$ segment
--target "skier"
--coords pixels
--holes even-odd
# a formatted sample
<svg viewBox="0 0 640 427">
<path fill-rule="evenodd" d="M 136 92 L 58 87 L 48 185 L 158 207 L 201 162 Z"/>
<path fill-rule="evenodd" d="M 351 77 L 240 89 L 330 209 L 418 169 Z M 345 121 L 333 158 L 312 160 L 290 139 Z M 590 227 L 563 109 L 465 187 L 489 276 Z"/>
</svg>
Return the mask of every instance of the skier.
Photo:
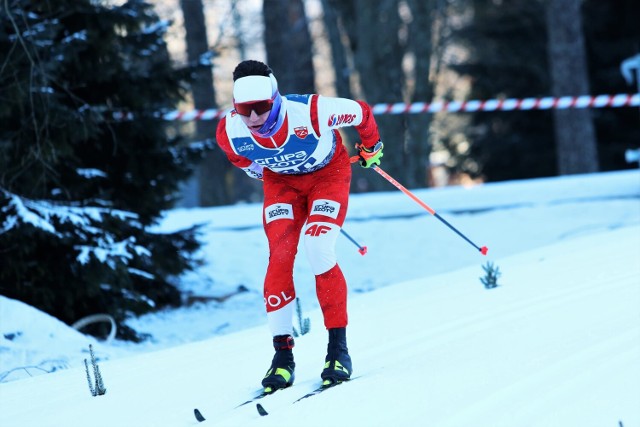
<svg viewBox="0 0 640 427">
<path fill-rule="evenodd" d="M 217 142 L 232 164 L 244 170 L 249 176 L 263 181 L 263 225 L 268 241 L 270 254 L 263 290 L 268 322 L 275 350 L 271 365 L 262 381 L 266 394 L 294 383 L 293 332 L 293 315 L 295 295 L 293 268 L 301 231 L 304 235 L 305 251 L 315 278 L 317 296 L 328 332 L 328 345 L 324 368 L 321 374 L 324 386 L 348 380 L 353 372 L 346 338 L 347 314 L 347 284 L 336 259 L 335 244 L 347 212 L 351 175 L 349 158 L 337 128 L 354 125 L 362 141 L 356 145 L 362 167 L 379 164 L 383 147 L 375 120 L 369 106 L 363 102 L 314 94 L 281 96 L 277 81 L 269 66 L 259 61 L 247 60 L 238 64 L 233 73 L 233 109 L 219 122 L 216 136 Z"/>
</svg>

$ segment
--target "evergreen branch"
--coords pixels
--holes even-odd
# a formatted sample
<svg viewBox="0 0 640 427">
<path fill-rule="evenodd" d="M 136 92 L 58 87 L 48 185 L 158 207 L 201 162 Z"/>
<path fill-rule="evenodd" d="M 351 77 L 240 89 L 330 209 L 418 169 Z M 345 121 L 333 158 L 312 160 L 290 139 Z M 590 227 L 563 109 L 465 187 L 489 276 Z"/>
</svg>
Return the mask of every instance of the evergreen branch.
<svg viewBox="0 0 640 427">
<path fill-rule="evenodd" d="M 88 365 L 87 359 L 84 359 L 86 375 L 87 377 L 89 388 L 93 397 L 106 394 L 106 389 L 104 385 L 103 379 L 98 366 L 93 350 L 92 345 L 89 345 L 89 349 L 93 371 L 94 381 L 92 381 Z"/>
<path fill-rule="evenodd" d="M 485 286 L 486 289 L 491 289 L 499 286 L 497 282 L 498 279 L 501 275 L 499 268 L 495 266 L 492 262 L 488 262 L 482 267 L 485 272 L 485 276 L 480 278 L 481 283 Z"/>
<path fill-rule="evenodd" d="M 87 359 L 84 359 L 85 369 L 88 385 L 92 396 L 96 397 L 96 392 L 92 384 L 92 382 L 89 370 L 88 365 Z"/>
<path fill-rule="evenodd" d="M 300 335 L 304 335 L 310 331 L 310 319 L 308 318 L 303 319 L 302 316 L 302 311 L 301 304 L 299 298 L 296 298 L 296 311 L 298 319 L 300 330 Z M 295 332 L 295 327 L 294 330 Z"/>
</svg>

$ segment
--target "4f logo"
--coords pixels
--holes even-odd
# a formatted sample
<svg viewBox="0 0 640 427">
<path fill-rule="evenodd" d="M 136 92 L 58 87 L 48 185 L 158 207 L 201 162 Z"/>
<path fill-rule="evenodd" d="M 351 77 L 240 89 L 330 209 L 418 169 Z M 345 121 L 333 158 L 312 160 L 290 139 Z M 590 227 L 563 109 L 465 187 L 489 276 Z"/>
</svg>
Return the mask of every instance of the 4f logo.
<svg viewBox="0 0 640 427">
<path fill-rule="evenodd" d="M 313 224 L 306 230 L 305 235 L 309 235 L 315 237 L 316 237 L 322 234 L 326 234 L 327 232 L 331 230 L 331 227 L 324 225 Z"/>
</svg>

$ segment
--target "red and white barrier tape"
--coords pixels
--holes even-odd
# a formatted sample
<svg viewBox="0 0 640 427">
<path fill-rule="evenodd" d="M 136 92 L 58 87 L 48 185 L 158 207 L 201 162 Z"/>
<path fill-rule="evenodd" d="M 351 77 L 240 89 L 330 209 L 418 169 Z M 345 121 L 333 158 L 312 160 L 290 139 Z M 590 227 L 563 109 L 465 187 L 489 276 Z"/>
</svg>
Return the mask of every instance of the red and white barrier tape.
<svg viewBox="0 0 640 427">
<path fill-rule="evenodd" d="M 377 104 L 373 106 L 373 114 L 429 113 L 442 112 L 440 111 L 455 112 L 498 111 L 529 110 L 562 109 L 577 108 L 595 108 L 640 106 L 640 94 L 616 94 L 618 95 L 581 96 L 571 97 L 573 96 L 514 99 L 493 99 L 482 101 L 478 100 L 442 102 L 404 104 L 406 103 L 386 104 Z"/>
<path fill-rule="evenodd" d="M 580 108 L 612 108 L 640 106 L 640 94 L 616 94 L 616 95 L 545 97 L 541 98 L 507 99 L 499 99 L 441 102 L 426 103 L 422 102 L 410 103 L 376 104 L 372 106 L 373 115 L 392 114 L 414 114 L 443 112 L 515 111 Z M 168 121 L 183 121 L 216 120 L 222 118 L 230 109 L 208 109 L 206 110 L 194 110 L 185 112 L 173 111 L 163 114 L 163 118 Z"/>
</svg>

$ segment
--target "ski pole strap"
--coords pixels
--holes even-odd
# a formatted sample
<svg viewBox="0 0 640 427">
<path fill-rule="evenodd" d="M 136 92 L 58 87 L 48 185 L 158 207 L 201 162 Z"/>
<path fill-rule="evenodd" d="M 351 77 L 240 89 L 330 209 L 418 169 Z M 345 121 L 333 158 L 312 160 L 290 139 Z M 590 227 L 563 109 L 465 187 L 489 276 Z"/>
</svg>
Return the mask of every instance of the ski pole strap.
<svg viewBox="0 0 640 427">
<path fill-rule="evenodd" d="M 283 350 L 289 350 L 293 349 L 295 343 L 293 338 L 289 335 L 279 335 L 273 337 L 274 348 L 276 351 Z"/>
</svg>

